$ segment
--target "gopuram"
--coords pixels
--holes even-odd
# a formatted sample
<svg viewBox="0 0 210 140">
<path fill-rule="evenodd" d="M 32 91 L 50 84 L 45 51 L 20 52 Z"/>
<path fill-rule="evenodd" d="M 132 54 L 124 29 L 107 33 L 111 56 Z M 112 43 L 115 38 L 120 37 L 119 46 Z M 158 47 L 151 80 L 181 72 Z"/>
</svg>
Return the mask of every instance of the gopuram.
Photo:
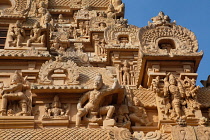
<svg viewBox="0 0 210 140">
<path fill-rule="evenodd" d="M 198 52 L 198 42 L 193 32 L 177 24 L 162 12 L 151 19 L 147 26 L 141 27 L 129 25 L 127 19 L 124 19 L 125 6 L 121 0 L 0 0 L 0 140 L 210 140 L 210 75 L 206 80 L 202 80 L 203 87 L 196 86 L 197 70 L 204 52 Z"/>
</svg>

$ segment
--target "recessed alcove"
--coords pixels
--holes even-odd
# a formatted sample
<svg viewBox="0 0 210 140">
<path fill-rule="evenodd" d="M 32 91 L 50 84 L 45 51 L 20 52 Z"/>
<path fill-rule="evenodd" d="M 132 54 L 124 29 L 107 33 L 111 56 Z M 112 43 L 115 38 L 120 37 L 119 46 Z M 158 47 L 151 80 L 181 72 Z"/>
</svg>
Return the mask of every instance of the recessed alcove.
<svg viewBox="0 0 210 140">
<path fill-rule="evenodd" d="M 171 49 L 175 49 L 176 48 L 174 40 L 170 39 L 161 39 L 160 41 L 159 39 L 158 46 L 160 49 L 166 49 L 168 53 L 169 52 L 170 52 Z"/>
</svg>

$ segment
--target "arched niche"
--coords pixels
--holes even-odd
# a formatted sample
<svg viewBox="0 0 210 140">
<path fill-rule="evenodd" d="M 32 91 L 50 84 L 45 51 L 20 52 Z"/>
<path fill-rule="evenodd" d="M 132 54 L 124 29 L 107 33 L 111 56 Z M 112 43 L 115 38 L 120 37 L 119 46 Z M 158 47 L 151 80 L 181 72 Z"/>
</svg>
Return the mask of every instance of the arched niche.
<svg viewBox="0 0 210 140">
<path fill-rule="evenodd" d="M 158 46 L 160 49 L 164 49 L 168 51 L 166 52 L 170 52 L 171 49 L 176 49 L 176 45 L 174 40 L 173 39 L 165 38 L 163 39 L 158 40 Z"/>
</svg>

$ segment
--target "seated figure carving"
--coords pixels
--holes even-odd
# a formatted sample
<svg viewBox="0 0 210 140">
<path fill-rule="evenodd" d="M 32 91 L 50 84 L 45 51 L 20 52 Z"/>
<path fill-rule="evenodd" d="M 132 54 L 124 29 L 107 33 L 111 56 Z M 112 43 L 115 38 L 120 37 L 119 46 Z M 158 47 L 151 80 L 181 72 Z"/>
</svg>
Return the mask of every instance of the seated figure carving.
<svg viewBox="0 0 210 140">
<path fill-rule="evenodd" d="M 141 106 L 141 103 L 137 97 L 135 97 L 133 98 L 134 104 L 133 106 L 130 106 L 130 111 L 133 112 L 129 115 L 131 122 L 135 123 L 135 126 L 148 126 L 152 125 L 152 122 L 149 122 L 146 112 L 144 107 Z"/>
<path fill-rule="evenodd" d="M 30 100 L 28 96 L 26 94 L 26 89 L 30 88 L 29 87 L 29 84 L 24 80 L 20 74 L 16 71 L 13 77 L 12 78 L 11 83 L 9 87 L 3 87 L 2 92 L 1 90 L 2 100 L 2 106 L 1 112 L 0 110 L 2 116 L 27 116 L 31 114 Z M 17 104 L 14 103 L 19 103 Z"/>
<path fill-rule="evenodd" d="M 76 118 L 76 127 L 79 127 L 81 122 L 82 117 L 83 117 L 85 121 L 86 119 L 90 121 L 89 122 L 95 123 L 103 119 L 101 118 L 103 117 L 98 118 L 97 116 L 102 115 L 100 116 L 106 115 L 105 121 L 111 119 L 115 110 L 115 107 L 111 105 L 104 106 L 100 106 L 102 99 L 104 99 L 105 96 L 113 94 L 113 92 L 111 91 L 115 90 L 118 85 L 116 79 L 113 86 L 112 85 L 112 89 L 104 89 L 106 90 L 101 89 L 103 85 L 102 75 L 100 74 L 98 74 L 95 79 L 93 86 L 93 90 L 84 94 L 77 105 L 78 113 L 77 111 Z"/>
<path fill-rule="evenodd" d="M 40 26 L 39 22 L 36 22 L 33 27 L 33 28 L 30 33 L 30 38 L 27 42 L 27 47 L 29 47 L 31 43 L 40 43 L 44 44 L 45 39 L 45 35 L 42 35 L 42 30 Z"/>
<path fill-rule="evenodd" d="M 45 116 L 44 114 L 43 118 L 68 118 L 68 112 L 69 114 L 68 106 L 65 105 L 65 107 L 64 105 L 62 109 L 62 105 L 60 101 L 58 96 L 56 95 L 54 98 L 53 102 L 52 102 L 51 106 L 46 107 L 48 106 L 46 106 L 45 111 Z"/>
<path fill-rule="evenodd" d="M 22 27 L 22 25 L 20 21 L 18 20 L 14 26 L 10 28 L 9 34 L 8 37 L 8 42 L 11 47 L 12 43 L 14 46 L 12 47 L 20 47 L 21 45 L 21 43 L 23 43 L 25 36 L 25 31 Z"/>
</svg>

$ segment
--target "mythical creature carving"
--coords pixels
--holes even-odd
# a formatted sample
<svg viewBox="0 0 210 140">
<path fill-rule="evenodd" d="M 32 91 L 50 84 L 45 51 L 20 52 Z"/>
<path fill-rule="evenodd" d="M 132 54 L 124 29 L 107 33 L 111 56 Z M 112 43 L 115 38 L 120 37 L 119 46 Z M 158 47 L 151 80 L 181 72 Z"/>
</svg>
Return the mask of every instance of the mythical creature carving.
<svg viewBox="0 0 210 140">
<path fill-rule="evenodd" d="M 105 96 L 110 95 L 114 93 L 113 91 L 117 89 L 119 85 L 116 79 L 112 87 L 112 89 L 103 89 L 103 83 L 102 76 L 101 74 L 97 74 L 95 78 L 95 80 L 93 84 L 93 90 L 84 94 L 77 105 L 77 107 L 78 111 L 76 115 L 76 127 L 80 127 L 81 122 L 82 118 L 86 121 L 91 122 L 97 123 L 102 120 L 104 114 L 106 116 L 104 120 L 108 120 L 112 119 L 113 114 L 115 110 L 115 107 L 112 105 L 101 106 L 102 99 L 103 101 L 105 97 Z M 98 117 L 99 116 L 101 117 Z"/>
<path fill-rule="evenodd" d="M 2 116 L 29 116 L 31 113 L 31 100 L 26 92 L 30 87 L 29 83 L 26 80 L 27 77 L 24 78 L 16 71 L 14 75 L 12 77 L 9 87 L 3 87 L 2 85 L 2 92 L 1 90 L 2 100 L 1 111 L 0 111 Z"/>
</svg>

